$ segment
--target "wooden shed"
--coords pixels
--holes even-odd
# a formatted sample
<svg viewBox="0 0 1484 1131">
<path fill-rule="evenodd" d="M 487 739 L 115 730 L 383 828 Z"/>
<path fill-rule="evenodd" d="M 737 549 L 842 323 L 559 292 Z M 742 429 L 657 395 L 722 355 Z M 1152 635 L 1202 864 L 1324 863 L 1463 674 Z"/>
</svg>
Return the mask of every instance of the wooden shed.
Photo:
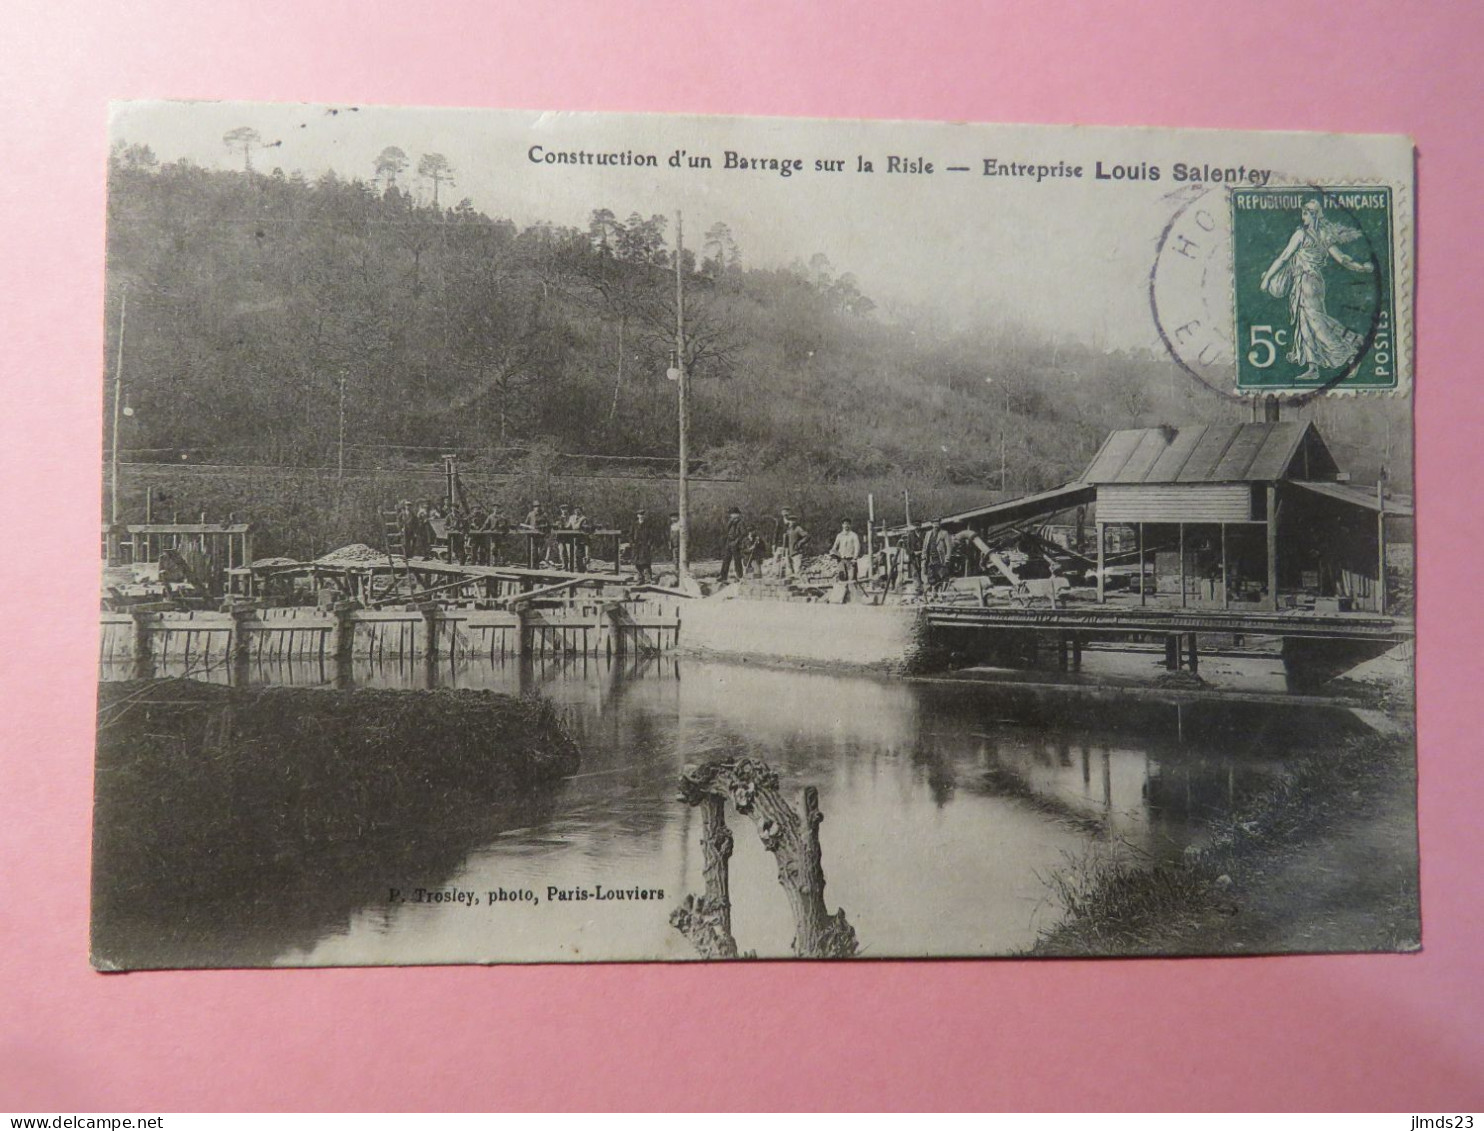
<svg viewBox="0 0 1484 1131">
<path fill-rule="evenodd" d="M 1099 601 L 1104 600 L 1109 528 L 1131 528 L 1137 548 L 1137 590 L 1140 601 L 1175 599 L 1181 605 L 1275 609 L 1300 596 L 1340 608 L 1385 612 L 1385 551 L 1389 516 L 1411 516 L 1411 508 L 1377 490 L 1350 486 L 1316 427 L 1308 422 L 1282 421 L 1119 430 L 1109 435 L 1080 480 L 1096 490 Z"/>
</svg>

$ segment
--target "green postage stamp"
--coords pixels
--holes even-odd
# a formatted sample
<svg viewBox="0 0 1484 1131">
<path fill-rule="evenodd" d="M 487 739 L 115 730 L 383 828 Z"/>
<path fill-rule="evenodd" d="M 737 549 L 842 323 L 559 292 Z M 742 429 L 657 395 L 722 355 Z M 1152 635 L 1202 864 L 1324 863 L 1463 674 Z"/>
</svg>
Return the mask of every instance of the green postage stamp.
<svg viewBox="0 0 1484 1131">
<path fill-rule="evenodd" d="M 1323 389 L 1390 390 L 1398 387 L 1391 192 L 1388 186 L 1318 186 L 1238 189 L 1231 193 L 1237 377 L 1237 389 L 1252 392 Z"/>
</svg>

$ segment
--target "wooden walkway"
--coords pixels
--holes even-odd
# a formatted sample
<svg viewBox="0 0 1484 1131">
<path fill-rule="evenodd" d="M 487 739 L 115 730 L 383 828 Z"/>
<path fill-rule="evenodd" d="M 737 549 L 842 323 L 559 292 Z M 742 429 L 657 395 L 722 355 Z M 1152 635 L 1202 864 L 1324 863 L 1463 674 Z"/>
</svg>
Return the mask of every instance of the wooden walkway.
<svg viewBox="0 0 1484 1131">
<path fill-rule="evenodd" d="M 1414 638 L 1414 625 L 1410 619 L 1366 613 L 1319 613 L 1297 610 L 1276 613 L 1232 610 L 1101 605 L 1076 605 L 1057 607 L 975 606 L 958 604 L 929 604 L 926 611 L 930 625 L 937 628 L 1058 630 L 1090 636 L 1105 634 L 1172 634 L 1209 633 L 1328 640 L 1353 640 L 1401 642 Z"/>
</svg>

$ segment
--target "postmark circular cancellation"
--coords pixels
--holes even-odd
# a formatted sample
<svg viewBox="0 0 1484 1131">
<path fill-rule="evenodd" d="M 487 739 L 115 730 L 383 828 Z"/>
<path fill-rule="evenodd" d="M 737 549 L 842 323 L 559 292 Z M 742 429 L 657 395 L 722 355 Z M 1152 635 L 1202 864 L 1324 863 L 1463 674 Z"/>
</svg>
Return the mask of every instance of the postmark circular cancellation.
<svg viewBox="0 0 1484 1131">
<path fill-rule="evenodd" d="M 1398 189 L 1388 184 L 1338 183 L 1334 184 L 1270 184 L 1263 187 L 1190 186 L 1170 195 L 1175 210 L 1159 237 L 1149 280 L 1149 298 L 1156 329 L 1169 354 L 1188 375 L 1223 397 L 1245 401 L 1273 394 L 1299 403 L 1320 395 L 1406 392 L 1410 383 L 1410 342 L 1406 324 L 1397 318 L 1410 310 L 1410 265 L 1398 221 Z"/>
</svg>

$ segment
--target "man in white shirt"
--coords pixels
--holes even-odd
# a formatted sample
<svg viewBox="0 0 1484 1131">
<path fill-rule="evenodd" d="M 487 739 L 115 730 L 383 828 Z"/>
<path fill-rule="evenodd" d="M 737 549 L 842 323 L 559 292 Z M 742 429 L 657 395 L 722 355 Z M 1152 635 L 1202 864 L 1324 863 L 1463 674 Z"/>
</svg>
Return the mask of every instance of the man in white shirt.
<svg viewBox="0 0 1484 1131">
<path fill-rule="evenodd" d="M 853 531 L 850 519 L 842 520 L 841 528 L 835 539 L 830 552 L 840 563 L 840 575 L 842 580 L 853 581 L 858 579 L 858 560 L 861 555 L 861 542 L 858 534 Z"/>
</svg>

